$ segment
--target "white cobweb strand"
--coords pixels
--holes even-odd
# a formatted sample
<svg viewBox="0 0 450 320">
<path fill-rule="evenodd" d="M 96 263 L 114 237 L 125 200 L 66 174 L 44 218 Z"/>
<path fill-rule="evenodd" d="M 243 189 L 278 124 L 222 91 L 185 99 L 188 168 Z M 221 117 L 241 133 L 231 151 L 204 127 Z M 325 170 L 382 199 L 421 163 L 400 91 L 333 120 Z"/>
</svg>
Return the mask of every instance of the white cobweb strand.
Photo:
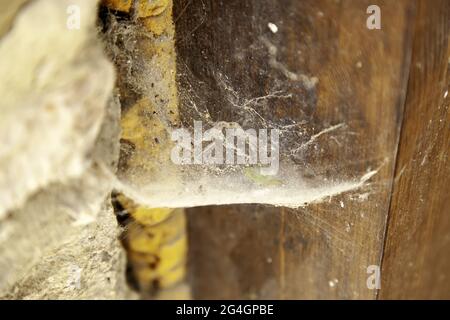
<svg viewBox="0 0 450 320">
<path fill-rule="evenodd" d="M 301 181 L 297 180 L 293 183 L 288 182 L 281 186 L 257 186 L 250 188 L 244 183 L 242 178 L 231 175 L 226 179 L 207 176 L 202 179 L 193 180 L 186 184 L 174 188 L 163 183 L 155 183 L 143 188 L 137 188 L 119 180 L 113 173 L 109 171 L 115 189 L 134 199 L 140 203 L 152 207 L 160 207 L 181 208 L 214 205 L 245 204 L 255 203 L 294 208 L 302 207 L 312 203 L 317 203 L 327 200 L 331 197 L 347 192 L 354 191 L 365 186 L 369 180 L 379 172 L 380 168 L 369 171 L 358 179 L 335 182 L 331 182 L 324 179 L 316 179 L 312 182 Z"/>
</svg>

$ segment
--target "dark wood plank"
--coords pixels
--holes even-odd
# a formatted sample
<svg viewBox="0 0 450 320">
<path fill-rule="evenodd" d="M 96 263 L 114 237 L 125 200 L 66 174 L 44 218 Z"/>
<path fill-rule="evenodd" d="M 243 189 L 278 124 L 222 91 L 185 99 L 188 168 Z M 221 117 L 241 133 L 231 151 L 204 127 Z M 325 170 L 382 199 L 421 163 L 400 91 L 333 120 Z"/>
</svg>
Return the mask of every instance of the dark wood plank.
<svg viewBox="0 0 450 320">
<path fill-rule="evenodd" d="M 192 288 L 195 298 L 204 299 L 231 299 L 276 298 L 280 291 L 279 277 L 280 273 L 280 239 L 278 233 L 273 233 L 280 229 L 280 221 L 277 217 L 278 209 L 254 205 L 238 205 L 236 206 L 204 207 L 189 210 L 190 260 L 189 266 Z"/>
<path fill-rule="evenodd" d="M 450 149 L 450 114 L 449 110 L 450 100 L 448 93 L 450 81 L 449 63 L 450 51 L 450 2 L 445 0 L 428 1 L 422 0 L 418 4 L 411 73 L 409 79 L 408 92 L 396 171 L 396 177 L 389 219 L 386 245 L 383 262 L 380 298 L 385 299 L 450 299 L 450 163 L 448 153 Z"/>
<path fill-rule="evenodd" d="M 277 122 L 289 119 L 304 123 L 306 139 L 334 124 L 345 123 L 345 128 L 317 139 L 318 148 L 311 148 L 304 154 L 301 162 L 310 175 L 321 175 L 331 179 L 357 179 L 370 170 L 379 169 L 368 186 L 298 210 L 247 205 L 191 209 L 189 217 L 192 281 L 195 298 L 376 298 L 376 291 L 367 289 L 367 266 L 380 264 L 394 168 L 409 67 L 412 32 L 411 28 L 415 1 L 378 1 L 382 11 L 382 30 L 367 30 L 366 25 L 366 10 L 372 1 L 225 0 L 178 0 L 175 4 L 179 84 L 181 106 L 186 122 L 193 117 L 188 108 L 192 99 L 200 109 L 207 109 L 215 121 L 238 121 L 240 116 L 230 105 L 220 82 L 225 76 L 229 85 L 239 90 L 239 94 L 248 98 L 264 95 L 273 88 L 281 88 L 293 95 L 294 99 L 271 102 L 261 111 L 263 116 Z M 264 38 L 278 48 L 277 57 L 290 71 L 319 78 L 318 85 L 311 87 L 293 80 L 269 65 L 267 42 Z M 267 26 L 270 21 L 279 26 L 279 31 L 273 35 Z"/>
</svg>

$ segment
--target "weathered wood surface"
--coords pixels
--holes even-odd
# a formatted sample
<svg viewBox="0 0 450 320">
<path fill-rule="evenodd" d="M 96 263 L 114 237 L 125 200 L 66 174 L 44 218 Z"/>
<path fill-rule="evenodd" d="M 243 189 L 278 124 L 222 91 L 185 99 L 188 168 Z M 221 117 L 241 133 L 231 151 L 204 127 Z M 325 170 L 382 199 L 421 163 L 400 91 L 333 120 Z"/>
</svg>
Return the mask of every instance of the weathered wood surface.
<svg viewBox="0 0 450 320">
<path fill-rule="evenodd" d="M 445 0 L 419 1 L 417 13 L 411 70 L 396 169 L 396 176 L 388 225 L 382 272 L 382 285 L 379 298 L 386 299 L 450 299 L 450 163 L 448 153 L 450 149 L 450 114 L 449 110 L 450 100 L 448 93 L 450 81 L 450 43 L 449 39 L 450 29 L 450 2 Z"/>
<path fill-rule="evenodd" d="M 378 291 L 367 288 L 367 266 L 381 264 L 387 220 L 390 206 L 392 186 L 410 65 L 416 1 L 377 1 L 382 11 L 382 30 L 366 29 L 366 10 L 372 1 L 222 0 L 177 0 L 175 6 L 180 95 L 191 99 L 198 105 L 208 108 L 215 121 L 232 121 L 235 117 L 219 81 L 223 78 L 244 97 L 250 98 L 265 95 L 274 87 L 283 87 L 296 98 L 288 101 L 278 100 L 262 112 L 276 121 L 288 117 L 304 123 L 309 137 L 336 123 L 344 123 L 346 128 L 318 138 L 319 148 L 309 150 L 304 160 L 312 175 L 321 174 L 333 179 L 359 177 L 371 169 L 380 169 L 365 187 L 298 210 L 253 205 L 199 208 L 190 210 L 190 240 L 192 281 L 195 298 L 308 298 L 375 299 Z M 268 63 L 267 40 L 277 48 L 277 59 L 290 71 L 319 79 L 317 86 L 310 88 L 291 79 Z M 270 21 L 280 27 L 277 33 L 272 33 L 267 26 Z M 385 255 L 385 268 L 396 269 Z M 420 7 L 435 5 L 423 0 Z M 444 79 L 437 74 L 428 79 Z M 433 115 L 438 120 L 444 110 Z M 441 161 L 441 170 L 447 167 Z M 398 197 L 394 194 L 393 205 Z"/>
</svg>

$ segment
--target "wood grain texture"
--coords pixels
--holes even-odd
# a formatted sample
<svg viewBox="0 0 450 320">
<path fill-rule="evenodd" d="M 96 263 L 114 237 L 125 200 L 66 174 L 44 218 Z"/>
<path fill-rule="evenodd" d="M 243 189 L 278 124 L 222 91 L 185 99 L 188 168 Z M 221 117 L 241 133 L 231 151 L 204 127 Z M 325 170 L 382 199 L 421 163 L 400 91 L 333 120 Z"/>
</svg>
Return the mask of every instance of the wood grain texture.
<svg viewBox="0 0 450 320">
<path fill-rule="evenodd" d="M 380 293 L 380 299 L 450 299 L 450 163 L 448 153 L 450 149 L 450 98 L 448 94 L 450 79 L 449 67 L 450 59 L 450 2 L 445 0 L 423 1 L 418 4 L 411 70 L 397 165 L 396 170 L 396 181 L 394 187 L 382 271 L 382 285 Z"/>
<path fill-rule="evenodd" d="M 282 88 L 294 96 L 294 100 L 274 102 L 260 112 L 278 123 L 288 118 L 304 123 L 307 137 L 333 125 L 344 122 L 345 129 L 319 137 L 318 148 L 309 149 L 302 160 L 310 175 L 322 175 L 332 180 L 361 177 L 369 170 L 380 169 L 365 187 L 298 210 L 255 205 L 197 208 L 189 210 L 192 283 L 195 298 L 264 298 L 375 299 L 376 291 L 367 289 L 367 266 L 380 265 L 387 218 L 410 62 L 413 15 L 416 1 L 377 1 L 382 9 L 382 30 L 366 29 L 366 10 L 372 1 L 225 0 L 177 0 L 175 4 L 179 83 L 182 107 L 186 96 L 200 106 L 208 109 L 216 121 L 236 121 L 236 113 L 229 105 L 219 80 L 224 76 L 232 87 L 239 89 L 239 94 L 248 98 L 264 95 L 273 88 Z M 317 86 L 311 88 L 291 79 L 268 64 L 268 50 L 265 39 L 278 48 L 277 58 L 289 71 L 319 78 Z M 275 23 L 280 30 L 274 35 L 267 26 L 269 22 Z"/>
</svg>

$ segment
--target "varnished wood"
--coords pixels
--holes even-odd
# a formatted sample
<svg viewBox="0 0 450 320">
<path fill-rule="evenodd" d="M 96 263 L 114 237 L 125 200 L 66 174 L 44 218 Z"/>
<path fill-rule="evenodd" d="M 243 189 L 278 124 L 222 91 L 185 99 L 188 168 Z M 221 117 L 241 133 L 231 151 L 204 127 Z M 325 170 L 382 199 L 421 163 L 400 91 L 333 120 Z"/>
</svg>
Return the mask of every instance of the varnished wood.
<svg viewBox="0 0 450 320">
<path fill-rule="evenodd" d="M 218 80 L 223 74 L 244 98 L 262 96 L 275 87 L 283 88 L 295 97 L 289 101 L 276 101 L 261 112 L 276 122 L 287 118 L 305 122 L 307 134 L 312 135 L 333 124 L 344 123 L 345 129 L 334 133 L 332 138 L 323 135 L 317 142 L 322 148 L 310 150 L 303 160 L 311 175 L 319 174 L 332 179 L 359 178 L 370 169 L 380 169 L 366 187 L 298 210 L 250 205 L 191 209 L 189 217 L 192 281 L 195 298 L 360 298 L 375 299 L 377 292 L 367 288 L 367 266 L 381 264 L 386 222 L 388 216 L 392 184 L 410 63 L 415 1 L 378 1 L 382 11 L 382 30 L 366 29 L 366 10 L 372 1 L 226 0 L 178 0 L 175 4 L 179 83 L 182 113 L 187 103 L 182 96 L 194 99 L 197 106 L 208 109 L 215 121 L 236 121 L 238 114 L 229 104 Z M 312 89 L 290 80 L 268 65 L 267 52 L 262 36 L 279 48 L 278 57 L 291 71 L 318 77 L 318 85 Z M 270 21 L 279 27 L 277 34 L 272 34 L 267 25 Z M 191 89 L 197 94 L 188 94 Z"/>
<path fill-rule="evenodd" d="M 445 0 L 428 1 L 422 0 L 418 4 L 412 62 L 396 171 L 396 176 L 389 219 L 388 229 L 382 269 L 382 285 L 380 293 L 380 299 L 450 299 L 450 163 L 448 153 L 450 149 L 450 114 L 449 110 L 450 100 L 448 93 L 450 81 L 449 65 L 450 49 L 450 2 Z"/>
</svg>

